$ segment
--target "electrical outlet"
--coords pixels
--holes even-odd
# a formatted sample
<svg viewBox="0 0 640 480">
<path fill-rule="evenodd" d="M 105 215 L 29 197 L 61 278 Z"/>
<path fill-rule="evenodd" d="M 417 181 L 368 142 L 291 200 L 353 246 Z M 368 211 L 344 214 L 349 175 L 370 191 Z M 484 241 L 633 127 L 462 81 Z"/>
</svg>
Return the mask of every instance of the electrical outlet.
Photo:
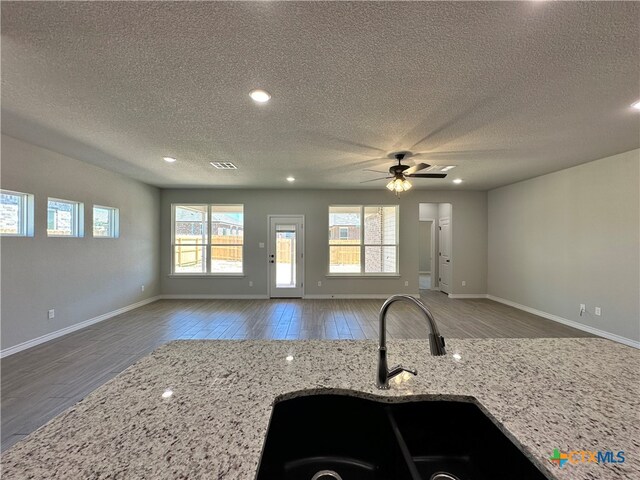
<svg viewBox="0 0 640 480">
<path fill-rule="evenodd" d="M 259 248 L 263 249 L 264 247 L 265 249 L 265 243 L 263 242 L 259 242 Z"/>
<path fill-rule="evenodd" d="M 52 319 L 55 318 L 55 311 L 54 309 L 50 309 L 49 311 L 48 309 L 48 319 Z"/>
<path fill-rule="evenodd" d="M 466 281 L 462 281 L 462 286 L 466 286 Z"/>
<path fill-rule="evenodd" d="M 409 281 L 405 281 L 404 284 L 405 287 L 408 287 L 409 285 Z"/>
<path fill-rule="evenodd" d="M 597 316 L 601 316 L 601 307 L 595 307 L 595 315 Z"/>
<path fill-rule="evenodd" d="M 322 282 L 320 281 L 318 281 L 317 284 L 318 287 L 321 287 L 322 286 Z"/>
<path fill-rule="evenodd" d="M 579 309 L 579 315 L 581 316 L 585 313 L 586 309 L 586 305 L 584 304 L 580 304 Z"/>
<path fill-rule="evenodd" d="M 249 281 L 249 287 L 253 287 L 253 281 Z"/>
<path fill-rule="evenodd" d="M 141 285 L 141 292 L 144 292 L 145 290 L 145 286 L 143 285 Z"/>
</svg>

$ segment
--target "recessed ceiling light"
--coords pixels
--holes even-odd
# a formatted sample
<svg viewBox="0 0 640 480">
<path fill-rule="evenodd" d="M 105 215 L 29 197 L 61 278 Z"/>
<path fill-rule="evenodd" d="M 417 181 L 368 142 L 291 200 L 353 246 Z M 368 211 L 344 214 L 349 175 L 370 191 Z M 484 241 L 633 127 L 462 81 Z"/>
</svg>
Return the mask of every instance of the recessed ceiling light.
<svg viewBox="0 0 640 480">
<path fill-rule="evenodd" d="M 640 101 L 638 101 L 634 103 L 630 106 L 635 109 L 640 110 Z"/>
<path fill-rule="evenodd" d="M 296 179 L 292 176 L 289 176 L 285 179 L 289 182 L 294 182 L 295 180 Z"/>
<path fill-rule="evenodd" d="M 462 183 L 462 179 L 456 178 L 458 179 L 454 179 L 453 182 L 453 183 L 458 184 Z"/>
<path fill-rule="evenodd" d="M 167 389 L 163 392 L 162 397 L 162 398 L 166 398 L 165 399 L 169 398 L 173 395 L 173 391 L 171 389 Z"/>
<path fill-rule="evenodd" d="M 173 163 L 176 162 L 177 159 L 172 157 L 163 157 L 163 160 L 169 163 Z"/>
<path fill-rule="evenodd" d="M 249 94 L 252 99 L 256 102 L 260 103 L 264 103 L 268 102 L 271 98 L 271 95 L 267 92 L 263 90 L 259 89 L 253 89 Z"/>
<path fill-rule="evenodd" d="M 288 355 L 286 358 L 287 361 L 291 361 L 295 358 L 291 355 Z"/>
</svg>

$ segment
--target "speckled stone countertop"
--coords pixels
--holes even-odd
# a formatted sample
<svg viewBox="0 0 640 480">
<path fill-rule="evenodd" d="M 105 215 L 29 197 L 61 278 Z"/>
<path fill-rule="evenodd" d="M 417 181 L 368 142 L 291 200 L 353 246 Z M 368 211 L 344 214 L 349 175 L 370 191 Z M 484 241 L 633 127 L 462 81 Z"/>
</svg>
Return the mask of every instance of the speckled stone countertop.
<svg viewBox="0 0 640 480">
<path fill-rule="evenodd" d="M 312 392 L 350 391 L 355 395 L 396 401 L 401 397 L 414 396 L 418 399 L 472 397 L 550 479 L 640 479 L 640 351 L 602 339 L 448 339 L 446 357 L 430 357 L 426 340 L 389 341 L 389 361 L 417 367 L 419 376 L 392 380 L 391 390 L 379 391 L 375 386 L 377 343 L 370 341 L 179 341 L 166 344 L 2 454 L 3 478 L 138 479 L 200 478 L 213 479 L 254 479 L 275 398 Z M 575 464 L 559 468 L 547 460 L 554 450 L 625 450 L 625 464 Z M 174 392 L 170 399 L 161 396 L 168 387 Z"/>
</svg>

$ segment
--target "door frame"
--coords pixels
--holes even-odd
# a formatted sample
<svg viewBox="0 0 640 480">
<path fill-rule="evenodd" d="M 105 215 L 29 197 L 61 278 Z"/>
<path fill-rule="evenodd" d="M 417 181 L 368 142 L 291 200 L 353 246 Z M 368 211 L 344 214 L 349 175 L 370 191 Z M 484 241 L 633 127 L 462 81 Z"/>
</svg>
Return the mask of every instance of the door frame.
<svg viewBox="0 0 640 480">
<path fill-rule="evenodd" d="M 439 264 L 434 269 L 434 258 L 436 258 L 436 235 L 435 233 L 438 222 L 438 219 L 430 218 L 426 218 L 424 219 L 420 219 L 419 222 L 431 222 L 430 235 L 430 251 L 429 253 L 430 257 L 431 269 L 430 273 L 431 279 L 431 286 L 429 290 L 438 290 L 438 280 L 436 275 L 439 269 Z M 439 262 L 439 256 L 438 259 Z"/>
<path fill-rule="evenodd" d="M 269 262 L 269 256 L 272 249 L 273 238 L 271 236 L 271 222 L 272 218 L 289 218 L 301 221 L 301 228 L 299 242 L 301 257 L 300 256 L 301 262 L 301 297 L 299 298 L 304 298 L 305 294 L 305 256 L 304 258 L 305 250 L 305 237 L 304 233 L 305 223 L 305 214 L 267 214 L 267 230 L 268 234 L 267 251 L 267 255 L 266 259 L 267 263 L 267 273 L 268 297 L 273 299 L 272 295 L 271 266 Z M 299 297 L 291 297 L 295 299 Z"/>
</svg>

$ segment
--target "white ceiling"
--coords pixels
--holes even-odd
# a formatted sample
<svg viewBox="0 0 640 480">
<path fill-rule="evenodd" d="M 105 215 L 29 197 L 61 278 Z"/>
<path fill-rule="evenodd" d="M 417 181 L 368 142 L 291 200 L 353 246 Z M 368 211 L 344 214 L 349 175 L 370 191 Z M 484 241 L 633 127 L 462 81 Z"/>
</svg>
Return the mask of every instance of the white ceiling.
<svg viewBox="0 0 640 480">
<path fill-rule="evenodd" d="M 387 169 L 391 161 L 374 160 L 398 149 L 428 153 L 419 158 L 427 163 L 459 165 L 447 179 L 415 179 L 416 189 L 488 189 L 639 147 L 640 114 L 628 107 L 640 98 L 640 4 L 635 2 L 532 2 L 380 2 L 230 2 L 194 3 L 172 2 L 2 2 L 2 129 L 6 133 L 159 186 L 288 187 L 285 176 L 296 176 L 295 188 L 383 188 L 384 182 L 359 184 L 378 175 L 363 168 Z M 269 105 L 255 105 L 247 93 L 258 86 L 274 95 Z M 219 171 L 210 166 L 209 161 L 231 161 L 239 167 L 236 171 Z M 161 158 L 169 154 L 179 161 L 169 166 Z M 451 184 L 454 177 L 465 179 L 461 186 Z"/>
</svg>

